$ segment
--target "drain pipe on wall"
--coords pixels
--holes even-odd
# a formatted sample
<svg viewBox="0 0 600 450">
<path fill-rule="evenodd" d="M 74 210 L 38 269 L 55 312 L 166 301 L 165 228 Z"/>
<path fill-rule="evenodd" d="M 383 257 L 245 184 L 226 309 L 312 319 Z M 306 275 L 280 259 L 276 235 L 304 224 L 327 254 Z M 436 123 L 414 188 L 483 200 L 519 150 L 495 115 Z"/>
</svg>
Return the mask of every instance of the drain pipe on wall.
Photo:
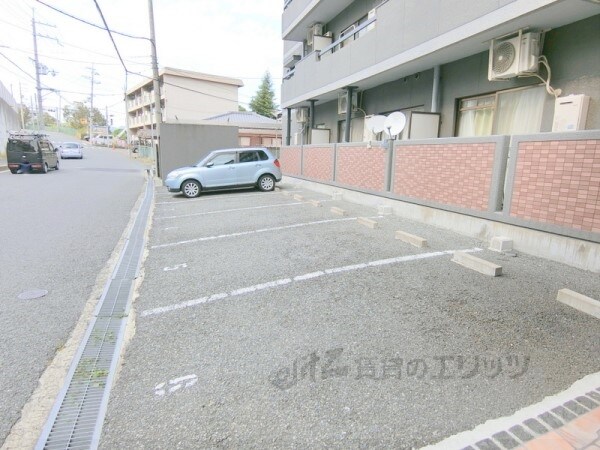
<svg viewBox="0 0 600 450">
<path fill-rule="evenodd" d="M 440 72 L 440 66 L 436 65 L 433 69 L 433 77 L 432 98 L 431 111 L 433 113 L 439 113 L 440 97 L 440 81 L 441 77 Z"/>
<path fill-rule="evenodd" d="M 291 108 L 286 108 L 287 113 L 286 124 L 287 122 L 286 139 L 286 146 L 290 146 L 291 138 Z"/>
</svg>

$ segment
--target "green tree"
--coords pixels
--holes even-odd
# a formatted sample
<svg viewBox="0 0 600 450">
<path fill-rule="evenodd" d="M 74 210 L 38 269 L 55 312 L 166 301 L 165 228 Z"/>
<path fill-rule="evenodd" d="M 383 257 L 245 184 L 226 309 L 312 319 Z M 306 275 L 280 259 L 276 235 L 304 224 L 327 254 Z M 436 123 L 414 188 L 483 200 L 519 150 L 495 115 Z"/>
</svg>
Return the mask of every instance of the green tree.
<svg viewBox="0 0 600 450">
<path fill-rule="evenodd" d="M 70 127 L 78 129 L 89 125 L 89 117 L 90 109 L 83 102 L 76 102 L 71 106 L 64 106 L 63 113 L 64 120 L 68 123 Z M 106 119 L 97 108 L 93 108 L 93 121 L 94 125 L 106 126 Z"/>
<path fill-rule="evenodd" d="M 247 110 L 246 108 L 241 105 L 238 105 L 238 111 L 241 112 L 246 112 Z"/>
<path fill-rule="evenodd" d="M 48 112 L 44 112 L 44 125 L 47 126 L 55 126 L 57 123 L 55 117 L 54 117 L 50 114 Z"/>
<path fill-rule="evenodd" d="M 249 105 L 251 110 L 261 115 L 272 118 L 275 118 L 275 113 L 277 106 L 274 101 L 275 95 L 271 78 L 270 73 L 267 71 L 263 77 L 261 83 L 255 96 L 253 96 Z"/>
<path fill-rule="evenodd" d="M 25 127 L 26 129 L 32 118 L 31 112 L 29 108 L 25 105 L 20 103 L 19 108 L 19 119 L 21 115 L 21 110 L 23 115 Z"/>
</svg>

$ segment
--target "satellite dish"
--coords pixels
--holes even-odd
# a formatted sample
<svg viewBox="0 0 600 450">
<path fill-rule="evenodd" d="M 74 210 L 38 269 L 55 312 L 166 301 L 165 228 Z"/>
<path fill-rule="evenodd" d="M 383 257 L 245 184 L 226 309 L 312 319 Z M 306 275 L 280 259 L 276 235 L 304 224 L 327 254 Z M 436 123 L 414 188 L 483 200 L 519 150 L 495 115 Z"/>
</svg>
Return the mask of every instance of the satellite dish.
<svg viewBox="0 0 600 450">
<path fill-rule="evenodd" d="M 368 130 L 375 134 L 380 133 L 385 130 L 385 126 L 386 116 L 379 115 L 375 115 L 367 119 L 367 123 L 366 125 Z"/>
<path fill-rule="evenodd" d="M 385 119 L 384 126 L 386 131 L 390 137 L 396 136 L 402 132 L 405 127 L 406 123 L 406 116 L 401 112 L 393 112 Z"/>
</svg>

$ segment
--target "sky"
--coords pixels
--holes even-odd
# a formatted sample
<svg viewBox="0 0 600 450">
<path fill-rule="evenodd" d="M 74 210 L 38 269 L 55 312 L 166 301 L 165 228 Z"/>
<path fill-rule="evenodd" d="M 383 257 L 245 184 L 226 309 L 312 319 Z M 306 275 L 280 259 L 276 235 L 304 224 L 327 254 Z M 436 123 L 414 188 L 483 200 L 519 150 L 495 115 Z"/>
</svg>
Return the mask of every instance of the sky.
<svg viewBox="0 0 600 450">
<path fill-rule="evenodd" d="M 55 117 L 56 110 L 74 102 L 84 102 L 89 106 L 92 87 L 91 74 L 94 69 L 94 107 L 112 117 L 114 126 L 125 125 L 125 106 L 122 100 L 126 84 L 129 88 L 151 76 L 151 49 L 149 39 L 136 39 L 113 34 L 117 51 L 107 31 L 80 22 L 48 7 L 44 3 L 78 18 L 103 26 L 98 4 L 109 29 L 134 36 L 148 38 L 150 34 L 148 0 L 0 0 L 0 80 L 19 104 L 20 95 L 28 107 L 35 103 L 36 93 L 32 15 L 35 15 L 39 62 L 48 68 L 48 74 L 41 76 L 44 109 Z M 280 0 L 153 0 L 158 67 L 170 67 L 241 79 L 245 83 L 238 93 L 239 103 L 247 109 L 266 71 L 270 71 L 276 96 L 279 103 L 282 65 L 281 16 L 284 2 Z M 117 49 L 125 66 L 120 61 Z"/>
</svg>

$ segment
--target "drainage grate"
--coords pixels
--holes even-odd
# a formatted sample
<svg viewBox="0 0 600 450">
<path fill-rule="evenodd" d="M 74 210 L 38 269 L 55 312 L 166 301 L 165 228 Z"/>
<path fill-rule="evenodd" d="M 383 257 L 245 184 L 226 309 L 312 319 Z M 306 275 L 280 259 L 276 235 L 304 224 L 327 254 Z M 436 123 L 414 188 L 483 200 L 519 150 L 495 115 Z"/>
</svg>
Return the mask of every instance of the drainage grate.
<svg viewBox="0 0 600 450">
<path fill-rule="evenodd" d="M 127 320 L 134 283 L 139 267 L 144 246 L 144 234 L 153 198 L 153 180 L 149 176 L 145 196 L 116 268 L 106 286 L 84 339 L 75 357 L 67 378 L 68 382 L 59 395 L 35 449 L 82 449 L 97 448 L 115 371 L 118 361 Z"/>
</svg>

